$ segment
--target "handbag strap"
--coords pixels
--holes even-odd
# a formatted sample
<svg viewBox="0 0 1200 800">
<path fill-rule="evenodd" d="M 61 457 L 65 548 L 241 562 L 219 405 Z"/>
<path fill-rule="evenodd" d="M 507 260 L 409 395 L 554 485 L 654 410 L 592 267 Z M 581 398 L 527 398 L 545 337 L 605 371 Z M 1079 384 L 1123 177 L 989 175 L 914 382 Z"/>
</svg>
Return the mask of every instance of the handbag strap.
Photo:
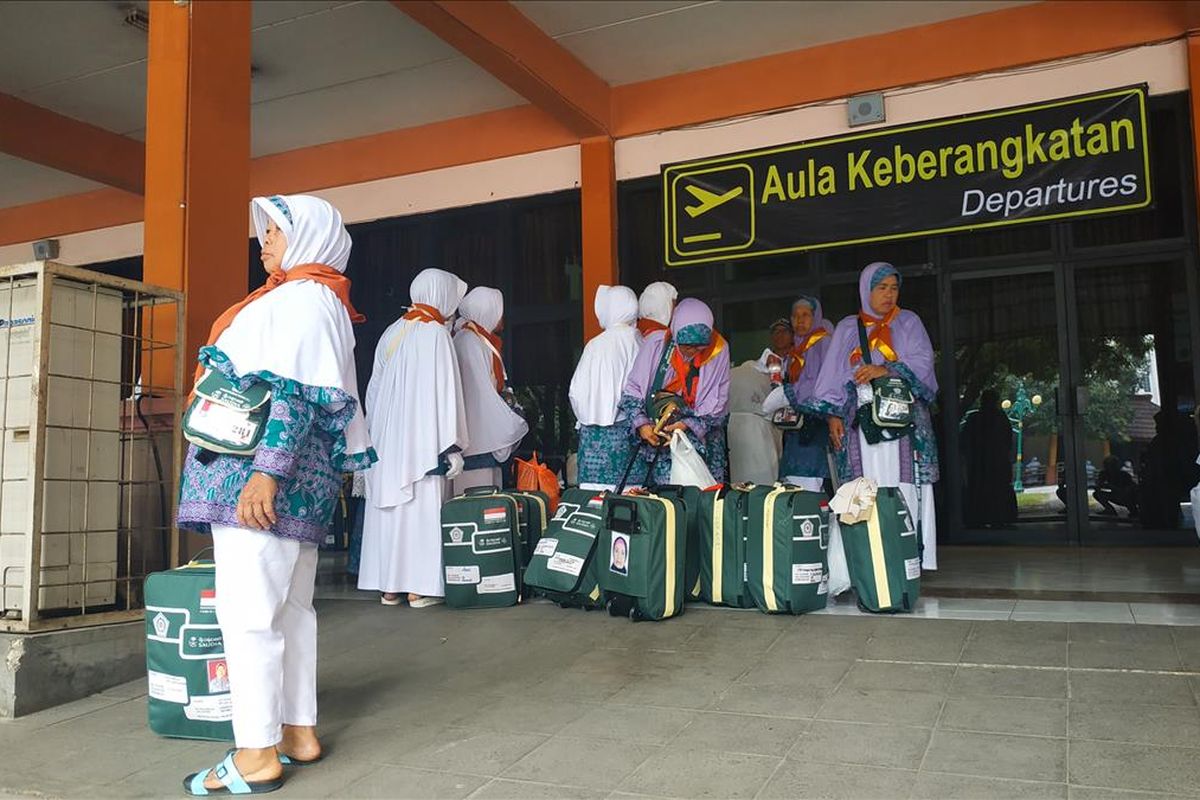
<svg viewBox="0 0 1200 800">
<path fill-rule="evenodd" d="M 862 363 L 867 366 L 872 365 L 870 353 L 870 348 L 865 327 L 862 321 L 861 317 L 856 316 L 856 322 L 859 334 L 860 348 L 862 359 Z"/>
</svg>

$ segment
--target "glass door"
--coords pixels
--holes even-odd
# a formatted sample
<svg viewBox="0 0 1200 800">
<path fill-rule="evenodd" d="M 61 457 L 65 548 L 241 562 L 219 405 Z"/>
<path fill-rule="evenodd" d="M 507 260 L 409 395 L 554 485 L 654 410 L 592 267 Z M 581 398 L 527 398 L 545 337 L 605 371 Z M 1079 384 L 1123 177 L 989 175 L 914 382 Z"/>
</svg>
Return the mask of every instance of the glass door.
<svg viewBox="0 0 1200 800">
<path fill-rule="evenodd" d="M 1198 481 L 1195 376 L 1191 313 L 1186 267 L 1183 259 L 1075 266 L 1069 273 L 1069 323 L 1072 328 L 1070 401 L 1075 448 L 1071 456 L 1080 483 L 1070 497 L 1080 521 L 1080 540 L 1084 543 L 1191 543 L 1189 490 Z"/>
<path fill-rule="evenodd" d="M 951 373 L 943 386 L 945 448 L 942 481 L 951 512 L 953 540 L 978 542 L 1066 543 L 1071 537 L 1069 508 L 1073 475 L 1064 462 L 1069 448 L 1068 411 L 1059 401 L 1063 382 L 1066 344 L 1062 328 L 1062 278 L 1051 265 L 1015 271 L 954 274 L 949 282 L 953 363 L 943 365 Z"/>
</svg>

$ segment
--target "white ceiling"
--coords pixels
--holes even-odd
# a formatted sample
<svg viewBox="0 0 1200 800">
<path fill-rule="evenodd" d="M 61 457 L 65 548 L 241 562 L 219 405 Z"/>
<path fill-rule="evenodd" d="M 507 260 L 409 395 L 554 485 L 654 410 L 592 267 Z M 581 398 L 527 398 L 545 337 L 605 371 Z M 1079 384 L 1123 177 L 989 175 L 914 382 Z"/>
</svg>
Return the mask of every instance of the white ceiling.
<svg viewBox="0 0 1200 800">
<path fill-rule="evenodd" d="M 621 85 L 772 54 L 990 11 L 1027 2 L 984 0 L 715 0 L 684 2 L 563 2 L 557 0 L 514 0 L 514 5 L 611 85 Z"/>
<path fill-rule="evenodd" d="M 256 156 L 522 104 L 523 99 L 383 0 L 255 0 L 253 10 L 252 152 Z M 945 1 L 869 2 L 784 1 L 582 2 L 575 0 L 518 0 L 517 7 L 613 86 L 777 52 L 1016 5 L 1012 2 Z M 122 22 L 131 2 L 119 0 L 0 0 L 0 90 L 54 111 L 136 138 L 143 137 L 146 96 L 146 34 Z M 96 188 L 98 184 L 0 154 L 0 208 Z"/>
</svg>

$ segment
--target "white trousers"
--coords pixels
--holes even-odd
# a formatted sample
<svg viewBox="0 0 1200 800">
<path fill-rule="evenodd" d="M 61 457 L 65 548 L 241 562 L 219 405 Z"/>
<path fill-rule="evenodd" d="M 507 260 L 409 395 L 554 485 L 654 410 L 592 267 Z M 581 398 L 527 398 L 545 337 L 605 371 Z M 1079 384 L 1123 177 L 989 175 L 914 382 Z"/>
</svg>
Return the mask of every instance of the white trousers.
<svg viewBox="0 0 1200 800">
<path fill-rule="evenodd" d="M 912 483 L 900 483 L 900 443 L 896 441 L 870 445 L 866 441 L 862 431 L 858 429 L 864 477 L 872 479 L 881 487 L 898 487 L 915 521 L 919 521 L 923 548 L 922 569 L 931 571 L 937 569 L 937 529 L 933 485 L 918 486 Z"/>
<path fill-rule="evenodd" d="M 215 565 L 216 611 L 222 633 L 229 674 L 235 741 L 238 748 L 265 748 L 277 745 L 282 737 L 281 725 L 312 726 L 316 724 L 317 620 L 312 603 L 318 559 L 318 546 L 286 539 L 259 531 L 212 525 Z"/>
<path fill-rule="evenodd" d="M 824 478 L 817 477 L 799 476 L 790 475 L 784 477 L 784 482 L 801 488 L 807 491 L 819 492 L 823 490 L 824 484 Z"/>
</svg>

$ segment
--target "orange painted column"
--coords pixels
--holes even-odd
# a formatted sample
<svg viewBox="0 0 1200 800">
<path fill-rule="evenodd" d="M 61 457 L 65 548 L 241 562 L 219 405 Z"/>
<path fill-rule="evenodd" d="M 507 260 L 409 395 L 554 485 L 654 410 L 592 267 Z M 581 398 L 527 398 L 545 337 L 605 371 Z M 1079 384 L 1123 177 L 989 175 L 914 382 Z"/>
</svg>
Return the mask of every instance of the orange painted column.
<svg viewBox="0 0 1200 800">
<path fill-rule="evenodd" d="M 151 1 L 148 56 L 144 260 L 145 281 L 186 291 L 186 364 L 192 365 L 216 315 L 247 294 L 247 237 L 249 224 L 251 3 L 247 0 L 209 0 L 185 3 L 159 0 Z M 162 387 L 169 378 L 155 358 L 152 382 Z M 154 338 L 164 334 L 156 328 Z"/>
<path fill-rule="evenodd" d="M 1187 36 L 1187 44 L 1190 98 L 1191 126 L 1193 141 L 1194 175 L 1196 182 L 1196 196 L 1200 204 L 1200 30 L 1190 30 Z"/>
<path fill-rule="evenodd" d="M 613 140 L 608 137 L 595 137 L 581 141 L 581 183 L 584 327 L 585 339 L 589 339 L 602 331 L 592 308 L 596 290 L 601 285 L 619 284 L 619 270 L 617 252 L 617 199 Z"/>
</svg>

